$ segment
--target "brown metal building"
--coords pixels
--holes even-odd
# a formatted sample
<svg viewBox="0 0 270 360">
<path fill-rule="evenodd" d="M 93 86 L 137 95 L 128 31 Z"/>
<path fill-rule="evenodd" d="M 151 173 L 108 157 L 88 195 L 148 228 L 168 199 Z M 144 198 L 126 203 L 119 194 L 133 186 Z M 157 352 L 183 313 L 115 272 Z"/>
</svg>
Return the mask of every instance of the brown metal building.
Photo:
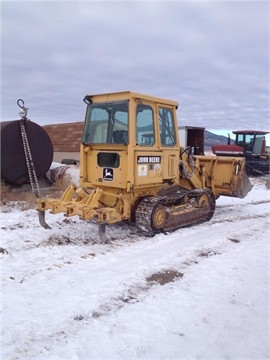
<svg viewBox="0 0 270 360">
<path fill-rule="evenodd" d="M 81 160 L 80 159 L 80 147 L 81 139 L 83 128 L 83 122 L 75 122 L 71 123 L 57 124 L 47 125 L 43 126 L 44 130 L 48 133 L 53 145 L 54 151 L 53 161 L 58 162 L 62 162 L 62 160 L 69 159 L 77 161 Z"/>
</svg>

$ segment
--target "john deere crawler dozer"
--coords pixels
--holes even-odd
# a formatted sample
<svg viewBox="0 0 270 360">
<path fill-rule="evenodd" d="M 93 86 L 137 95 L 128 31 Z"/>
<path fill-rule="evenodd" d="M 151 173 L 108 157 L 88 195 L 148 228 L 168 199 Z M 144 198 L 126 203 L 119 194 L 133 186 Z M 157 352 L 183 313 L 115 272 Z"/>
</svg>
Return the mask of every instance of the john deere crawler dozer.
<svg viewBox="0 0 270 360">
<path fill-rule="evenodd" d="M 65 191 L 61 199 L 45 198 L 38 199 L 38 207 L 41 223 L 46 228 L 45 211 L 49 209 L 52 214 L 63 212 L 68 217 L 77 215 L 80 219 L 94 221 L 98 224 L 101 240 L 105 241 L 105 225 L 125 221 L 134 222 L 141 231 L 148 235 L 174 230 L 181 227 L 188 226 L 212 219 L 215 209 L 215 199 L 222 195 L 243 198 L 253 188 L 245 172 L 245 159 L 240 157 L 194 156 L 191 147 L 183 148 L 179 142 L 176 111 L 178 106 L 177 102 L 127 91 L 114 93 L 85 96 L 84 101 L 87 107 L 80 152 L 80 187 L 70 185 Z"/>
</svg>

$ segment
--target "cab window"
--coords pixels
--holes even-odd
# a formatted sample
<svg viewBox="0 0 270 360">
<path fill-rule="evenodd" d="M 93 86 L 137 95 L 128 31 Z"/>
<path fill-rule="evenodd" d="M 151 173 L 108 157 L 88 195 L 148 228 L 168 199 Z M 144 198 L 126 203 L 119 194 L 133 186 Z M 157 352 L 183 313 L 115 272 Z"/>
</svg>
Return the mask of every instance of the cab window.
<svg viewBox="0 0 270 360">
<path fill-rule="evenodd" d="M 154 117 L 153 110 L 150 106 L 142 104 L 137 105 L 136 118 L 136 144 L 142 146 L 151 146 L 155 143 L 154 126 Z"/>
<path fill-rule="evenodd" d="M 176 144 L 175 130 L 174 125 L 173 112 L 169 109 L 160 107 L 159 110 L 159 121 L 160 135 L 160 139 L 161 145 L 166 146 L 172 146 Z"/>
<path fill-rule="evenodd" d="M 88 105 L 84 129 L 82 139 L 83 144 L 128 144 L 128 101 L 119 101 L 121 102 L 116 102 L 96 103 Z"/>
</svg>

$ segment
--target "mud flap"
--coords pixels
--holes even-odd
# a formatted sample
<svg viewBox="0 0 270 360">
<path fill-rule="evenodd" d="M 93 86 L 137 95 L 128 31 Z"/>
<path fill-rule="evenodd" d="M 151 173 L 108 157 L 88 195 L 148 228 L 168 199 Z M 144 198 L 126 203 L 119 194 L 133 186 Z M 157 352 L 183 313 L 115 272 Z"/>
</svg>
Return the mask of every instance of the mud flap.
<svg viewBox="0 0 270 360">
<path fill-rule="evenodd" d="M 45 211 L 38 210 L 38 212 L 39 222 L 42 227 L 46 229 L 51 229 L 51 227 L 46 223 L 45 218 Z"/>
<path fill-rule="evenodd" d="M 250 180 L 247 175 L 245 171 L 242 180 L 238 182 L 236 192 L 236 196 L 239 198 L 244 198 L 253 187 L 253 186 L 250 181 Z"/>
</svg>

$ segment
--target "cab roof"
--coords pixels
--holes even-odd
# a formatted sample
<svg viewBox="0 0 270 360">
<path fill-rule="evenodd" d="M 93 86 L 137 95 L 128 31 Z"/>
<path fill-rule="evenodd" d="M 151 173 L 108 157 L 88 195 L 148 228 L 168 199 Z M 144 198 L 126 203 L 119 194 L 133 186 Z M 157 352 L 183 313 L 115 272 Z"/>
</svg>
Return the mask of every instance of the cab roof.
<svg viewBox="0 0 270 360">
<path fill-rule="evenodd" d="M 100 94 L 87 95 L 90 96 L 93 102 L 107 102 L 114 101 L 127 100 L 134 99 L 150 101 L 168 105 L 176 107 L 178 107 L 178 102 L 173 100 L 166 99 L 139 93 L 131 91 L 124 91 L 120 92 L 116 92 Z"/>
<path fill-rule="evenodd" d="M 255 134 L 264 135 L 269 133 L 268 131 L 254 130 L 240 130 L 236 131 L 233 131 L 233 134 L 247 134 L 251 135 Z"/>
</svg>

